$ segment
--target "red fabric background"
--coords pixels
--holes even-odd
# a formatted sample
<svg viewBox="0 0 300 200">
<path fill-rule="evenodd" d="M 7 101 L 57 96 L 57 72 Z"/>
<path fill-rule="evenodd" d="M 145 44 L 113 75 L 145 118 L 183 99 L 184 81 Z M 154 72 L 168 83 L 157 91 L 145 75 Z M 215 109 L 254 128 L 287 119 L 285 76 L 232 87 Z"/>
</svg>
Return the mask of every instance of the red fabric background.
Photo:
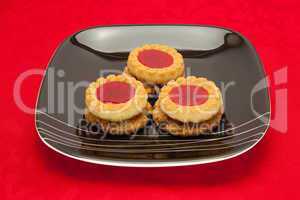
<svg viewBox="0 0 300 200">
<path fill-rule="evenodd" d="M 1 68 L 2 72 L 1 85 L 1 117 L 0 158 L 0 199 L 138 199 L 184 199 L 280 199 L 297 198 L 300 173 L 299 168 L 300 164 L 299 159 L 300 134 L 297 128 L 299 105 L 297 89 L 298 85 L 299 61 L 298 51 L 300 43 L 299 28 L 299 2 L 290 0 L 230 1 L 219 0 L 149 1 L 145 4 L 141 1 L 86 0 L 82 1 L 39 1 L 12 0 L 0 2 L 0 40 Z M 271 128 L 263 139 L 254 149 L 236 158 L 221 162 L 199 166 L 145 169 L 138 168 L 122 168 L 88 164 L 63 157 L 44 146 L 35 131 L 33 115 L 23 113 L 17 107 L 13 99 L 13 88 L 14 82 L 20 73 L 32 68 L 44 69 L 55 49 L 64 38 L 82 29 L 97 25 L 126 24 L 132 23 L 170 23 L 207 24 L 228 27 L 241 32 L 254 44 L 269 74 L 284 66 L 288 66 L 288 84 L 279 87 L 288 87 L 289 101 L 289 121 L 288 132 L 284 134 L 278 132 Z M 36 76 L 26 80 L 22 88 L 22 96 L 27 105 L 34 107 L 41 77 Z M 274 102 L 274 92 L 276 88 L 272 88 L 272 99 Z"/>
</svg>

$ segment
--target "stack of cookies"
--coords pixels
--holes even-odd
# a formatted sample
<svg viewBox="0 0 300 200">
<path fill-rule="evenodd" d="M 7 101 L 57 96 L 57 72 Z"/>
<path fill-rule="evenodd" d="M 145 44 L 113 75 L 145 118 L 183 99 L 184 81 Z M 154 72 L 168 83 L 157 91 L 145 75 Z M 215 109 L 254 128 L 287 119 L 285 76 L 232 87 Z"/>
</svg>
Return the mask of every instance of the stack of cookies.
<svg viewBox="0 0 300 200">
<path fill-rule="evenodd" d="M 118 135 L 131 134 L 146 126 L 148 120 L 148 116 L 152 114 L 155 124 L 161 129 L 173 135 L 180 136 L 195 136 L 211 130 L 215 127 L 219 125 L 223 112 L 223 103 L 221 93 L 215 83 L 204 78 L 191 76 L 184 78 L 184 61 L 182 55 L 175 49 L 165 45 L 153 44 L 149 44 L 134 49 L 130 52 L 126 66 L 122 75 L 110 75 L 105 78 L 101 77 L 90 85 L 86 90 L 85 98 L 86 108 L 85 116 L 88 122 L 94 123 L 98 123 L 103 130 L 109 133 Z M 148 102 L 148 95 L 157 94 L 158 98 L 153 109 Z"/>
</svg>

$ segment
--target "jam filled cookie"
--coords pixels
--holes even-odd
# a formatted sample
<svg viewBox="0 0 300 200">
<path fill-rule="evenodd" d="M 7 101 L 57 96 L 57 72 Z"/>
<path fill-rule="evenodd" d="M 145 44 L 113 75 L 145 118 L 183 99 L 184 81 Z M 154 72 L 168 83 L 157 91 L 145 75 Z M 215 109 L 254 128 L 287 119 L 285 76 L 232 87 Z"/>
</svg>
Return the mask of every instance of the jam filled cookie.
<svg viewBox="0 0 300 200">
<path fill-rule="evenodd" d="M 165 86 L 161 90 L 158 101 L 155 103 L 155 107 L 153 113 L 153 118 L 155 122 L 159 127 L 159 128 L 168 132 L 173 135 L 184 136 L 196 136 L 208 131 L 209 131 L 218 126 L 221 120 L 223 112 L 223 103 L 221 93 L 214 82 L 210 81 L 205 78 L 197 78 L 193 76 L 190 76 L 186 78 L 180 77 L 175 81 L 171 81 Z"/>
<path fill-rule="evenodd" d="M 182 55 L 175 49 L 171 47 L 165 45 L 155 44 L 148 44 L 141 47 L 136 48 L 131 51 L 128 58 L 127 66 L 124 72 L 134 77 L 144 83 L 148 89 L 148 92 L 153 93 L 153 89 L 154 85 L 165 85 L 168 81 L 176 79 L 184 74 L 184 63 Z"/>
<path fill-rule="evenodd" d="M 150 108 L 150 107 L 147 101 L 147 94 L 142 83 L 130 77 L 122 75 L 110 75 L 105 78 L 101 77 L 94 82 L 91 83 L 86 90 L 85 95 L 86 110 L 85 117 L 88 122 L 94 123 L 98 123 L 103 131 L 113 134 L 128 134 L 136 132 L 139 129 L 144 127 L 148 121 L 147 112 Z"/>
</svg>

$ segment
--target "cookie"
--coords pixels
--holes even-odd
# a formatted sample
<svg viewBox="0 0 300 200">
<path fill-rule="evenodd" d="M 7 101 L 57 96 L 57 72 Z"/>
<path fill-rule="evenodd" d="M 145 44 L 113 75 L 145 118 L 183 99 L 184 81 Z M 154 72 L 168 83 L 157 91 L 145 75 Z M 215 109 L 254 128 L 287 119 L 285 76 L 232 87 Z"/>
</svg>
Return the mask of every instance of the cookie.
<svg viewBox="0 0 300 200">
<path fill-rule="evenodd" d="M 210 81 L 205 78 L 190 76 L 185 78 L 179 78 L 175 81 L 171 81 L 165 86 L 161 90 L 158 101 L 155 104 L 153 112 L 153 118 L 155 122 L 159 127 L 161 129 L 168 131 L 170 134 L 180 136 L 196 136 L 208 131 L 210 131 L 214 128 L 219 125 L 224 111 L 221 93 L 219 89 L 214 82 Z"/>
<path fill-rule="evenodd" d="M 122 75 L 110 75 L 105 78 L 101 77 L 94 82 L 91 83 L 86 90 L 85 95 L 85 100 L 86 108 L 94 115 L 102 119 L 113 121 L 120 121 L 129 119 L 141 113 L 147 105 L 147 93 L 142 83 L 130 77 Z"/>
<path fill-rule="evenodd" d="M 210 81 L 205 78 L 190 76 L 185 78 L 181 77 L 174 81 L 167 82 L 169 83 L 161 89 L 159 97 L 160 107 L 162 111 L 172 118 L 184 122 L 191 122 L 196 123 L 200 122 L 205 121 L 211 118 L 219 112 L 223 104 L 221 93 L 219 89 L 214 82 Z"/>
<path fill-rule="evenodd" d="M 165 84 L 169 81 L 177 78 L 183 75 L 184 71 L 184 62 L 183 58 L 181 54 L 177 52 L 177 50 L 171 47 L 165 45 L 155 44 L 146 44 L 146 45 L 134 49 L 130 52 L 127 63 L 127 72 L 133 76 L 138 80 L 144 83 L 155 85 L 156 84 Z"/>
</svg>

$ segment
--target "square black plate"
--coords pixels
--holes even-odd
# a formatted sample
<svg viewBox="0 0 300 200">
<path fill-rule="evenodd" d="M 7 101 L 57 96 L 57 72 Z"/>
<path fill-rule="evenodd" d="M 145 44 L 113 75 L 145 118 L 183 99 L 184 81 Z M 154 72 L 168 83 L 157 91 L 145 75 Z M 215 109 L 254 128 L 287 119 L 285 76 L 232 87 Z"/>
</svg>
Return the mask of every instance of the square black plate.
<svg viewBox="0 0 300 200">
<path fill-rule="evenodd" d="M 174 166 L 207 163 L 231 158 L 245 152 L 256 144 L 264 135 L 269 125 L 270 115 L 270 108 L 269 95 L 263 67 L 253 47 L 241 34 L 223 28 L 203 26 L 175 25 L 134 25 L 126 26 L 96 27 L 79 32 L 66 39 L 57 50 L 50 62 L 41 86 L 36 108 L 36 127 L 40 137 L 45 144 L 56 151 L 70 157 L 88 162 L 121 166 Z M 171 136 L 158 130 L 150 119 L 147 127 L 131 137 L 124 136 L 120 137 L 100 134 L 96 126 L 88 126 L 83 119 L 84 99 L 84 91 L 88 83 L 95 80 L 101 75 L 121 72 L 126 64 L 128 54 L 130 50 L 145 43 L 158 43 L 170 45 L 182 53 L 184 57 L 187 75 L 202 76 L 216 82 L 223 92 L 225 114 L 219 128 L 212 133 L 197 137 L 183 138 Z"/>
</svg>

